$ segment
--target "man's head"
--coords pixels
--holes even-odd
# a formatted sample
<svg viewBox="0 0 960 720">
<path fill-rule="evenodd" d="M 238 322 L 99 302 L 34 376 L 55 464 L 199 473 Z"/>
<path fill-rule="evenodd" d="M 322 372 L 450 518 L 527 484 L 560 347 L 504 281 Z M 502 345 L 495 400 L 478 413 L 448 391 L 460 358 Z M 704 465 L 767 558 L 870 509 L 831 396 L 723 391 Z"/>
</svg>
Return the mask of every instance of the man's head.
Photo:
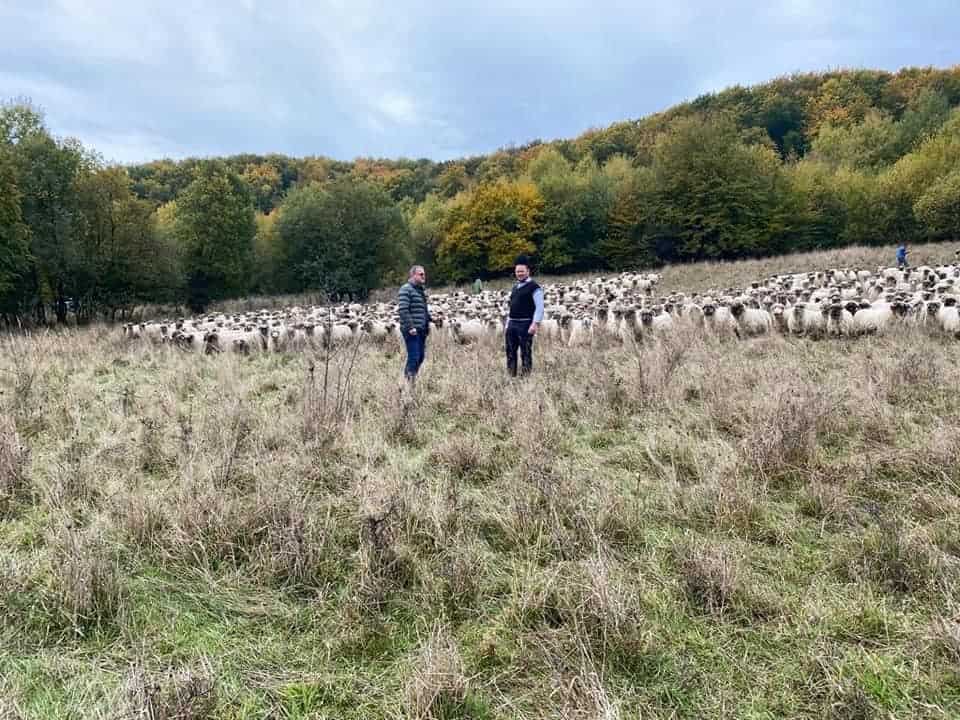
<svg viewBox="0 0 960 720">
<path fill-rule="evenodd" d="M 524 256 L 517 258 L 515 265 L 515 276 L 518 281 L 522 282 L 529 278 L 530 274 L 529 260 Z"/>
<path fill-rule="evenodd" d="M 426 279 L 426 275 L 424 267 L 420 265 L 415 265 L 410 268 L 408 280 L 412 285 L 423 285 Z"/>
</svg>

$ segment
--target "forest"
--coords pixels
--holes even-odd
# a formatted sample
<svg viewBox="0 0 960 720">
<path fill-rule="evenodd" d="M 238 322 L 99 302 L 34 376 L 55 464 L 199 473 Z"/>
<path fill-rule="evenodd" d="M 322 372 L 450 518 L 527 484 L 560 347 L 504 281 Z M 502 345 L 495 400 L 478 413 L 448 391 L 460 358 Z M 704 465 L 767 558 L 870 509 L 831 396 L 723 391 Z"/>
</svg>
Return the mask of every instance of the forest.
<svg viewBox="0 0 960 720">
<path fill-rule="evenodd" d="M 960 235 L 960 65 L 949 68 L 906 68 L 894 73 L 862 69 L 788 75 L 753 87 L 734 86 L 649 116 L 587 131 L 575 139 L 541 140 L 479 156 L 447 161 L 359 158 L 349 162 L 318 156 L 242 155 L 220 158 L 163 159 L 132 166 L 114 165 L 76 139 L 55 137 L 47 126 L 42 110 L 25 97 L 0 103 L 0 317 L 7 326 L 118 318 L 143 303 L 167 303 L 201 311 L 214 301 L 257 294 L 313 292 L 361 298 L 375 288 L 398 282 L 412 261 L 428 266 L 433 283 L 454 283 L 502 274 L 519 254 L 532 255 L 538 273 L 615 271 L 705 260 L 729 260 L 845 246 L 952 240 Z"/>
</svg>

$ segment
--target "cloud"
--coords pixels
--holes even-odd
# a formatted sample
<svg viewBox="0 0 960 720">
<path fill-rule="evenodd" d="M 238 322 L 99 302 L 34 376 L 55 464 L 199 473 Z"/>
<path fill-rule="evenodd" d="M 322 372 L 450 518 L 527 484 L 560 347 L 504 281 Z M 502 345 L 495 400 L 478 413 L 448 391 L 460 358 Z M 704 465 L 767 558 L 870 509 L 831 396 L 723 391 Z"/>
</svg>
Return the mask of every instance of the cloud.
<svg viewBox="0 0 960 720">
<path fill-rule="evenodd" d="M 373 0 L 310 0 L 177 3 L 155 0 L 132 3 L 104 0 L 39 0 L 0 5 L 0 84 L 7 98 L 26 94 L 46 110 L 48 123 L 57 134 L 72 134 L 115 159 L 139 162 L 165 153 L 176 157 L 274 151 L 294 155 L 323 154 L 347 160 L 360 155 L 444 158 L 488 152 L 500 146 L 577 135 L 585 129 L 654 112 L 682 100 L 732 84 L 750 84 L 790 72 L 842 67 L 884 67 L 956 63 L 952 28 L 958 27 L 960 7 L 937 0 L 918 0 L 906 7 L 892 1 L 829 3 L 824 0 L 733 0 L 716 6 L 693 0 L 650 2 L 563 0 L 516 3 L 508 0 L 380 3 Z"/>
</svg>

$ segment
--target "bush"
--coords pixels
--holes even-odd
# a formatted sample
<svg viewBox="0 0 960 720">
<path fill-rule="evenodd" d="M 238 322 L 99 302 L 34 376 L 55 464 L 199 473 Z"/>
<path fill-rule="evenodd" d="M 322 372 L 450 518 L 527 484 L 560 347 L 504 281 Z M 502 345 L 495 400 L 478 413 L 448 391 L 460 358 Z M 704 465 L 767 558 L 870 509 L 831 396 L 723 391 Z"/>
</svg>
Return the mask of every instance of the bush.
<svg viewBox="0 0 960 720">
<path fill-rule="evenodd" d="M 16 505 L 32 496 L 33 490 L 28 474 L 29 452 L 22 442 L 12 418 L 8 416 L 0 416 L 0 517 L 10 512 Z"/>
</svg>

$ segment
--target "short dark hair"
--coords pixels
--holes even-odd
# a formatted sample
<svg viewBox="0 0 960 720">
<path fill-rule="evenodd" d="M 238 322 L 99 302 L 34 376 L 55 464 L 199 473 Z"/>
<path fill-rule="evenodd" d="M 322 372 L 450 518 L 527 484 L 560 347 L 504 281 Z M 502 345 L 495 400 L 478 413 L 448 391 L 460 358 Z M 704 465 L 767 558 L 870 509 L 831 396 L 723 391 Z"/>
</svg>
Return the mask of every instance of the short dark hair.
<svg viewBox="0 0 960 720">
<path fill-rule="evenodd" d="M 528 257 L 524 255 L 519 255 L 513 265 L 525 265 L 529 270 L 530 266 L 530 262 Z"/>
</svg>

